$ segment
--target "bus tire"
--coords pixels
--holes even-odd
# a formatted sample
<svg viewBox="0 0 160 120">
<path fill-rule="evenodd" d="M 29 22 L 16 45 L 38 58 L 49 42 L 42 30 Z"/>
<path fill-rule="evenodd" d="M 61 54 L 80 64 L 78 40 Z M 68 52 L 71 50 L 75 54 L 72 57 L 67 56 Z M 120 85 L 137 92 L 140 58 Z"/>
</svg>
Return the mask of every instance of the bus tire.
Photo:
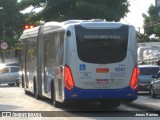
<svg viewBox="0 0 160 120">
<path fill-rule="evenodd" d="M 19 80 L 20 81 L 21 80 L 17 79 L 16 84 L 19 88 L 20 86 Z"/>
<path fill-rule="evenodd" d="M 25 90 L 25 87 L 24 89 L 24 93 L 27 95 L 31 94 L 30 93 L 29 91 Z"/>
<path fill-rule="evenodd" d="M 22 88 L 24 88 L 24 79 L 23 74 L 21 78 L 21 83 L 20 83 Z"/>
<path fill-rule="evenodd" d="M 33 87 L 34 89 L 34 95 L 37 100 L 40 100 L 41 98 L 37 93 L 36 80 L 34 77 Z"/>
<path fill-rule="evenodd" d="M 23 84 L 24 92 L 27 96 L 28 94 L 29 96 L 30 92 L 26 90 L 27 87 L 25 83 L 24 84 L 24 79 L 21 80 L 23 80 Z"/>
</svg>

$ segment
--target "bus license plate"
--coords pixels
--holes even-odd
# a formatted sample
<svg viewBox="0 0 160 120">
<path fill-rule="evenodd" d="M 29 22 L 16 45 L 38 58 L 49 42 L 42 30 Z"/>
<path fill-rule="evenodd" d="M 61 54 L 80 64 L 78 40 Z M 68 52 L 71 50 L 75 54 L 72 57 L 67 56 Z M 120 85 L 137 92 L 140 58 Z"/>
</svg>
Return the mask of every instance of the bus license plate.
<svg viewBox="0 0 160 120">
<path fill-rule="evenodd" d="M 108 79 L 96 79 L 96 83 L 99 84 L 108 84 Z"/>
</svg>

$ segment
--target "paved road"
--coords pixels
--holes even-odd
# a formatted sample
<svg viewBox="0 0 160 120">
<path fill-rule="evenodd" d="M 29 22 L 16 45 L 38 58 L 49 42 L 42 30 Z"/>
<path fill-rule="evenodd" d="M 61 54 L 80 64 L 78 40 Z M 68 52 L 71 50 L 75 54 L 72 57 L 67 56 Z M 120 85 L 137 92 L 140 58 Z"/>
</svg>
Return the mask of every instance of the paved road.
<svg viewBox="0 0 160 120">
<path fill-rule="evenodd" d="M 24 88 L 16 87 L 9 87 L 6 85 L 2 86 L 0 86 L 0 111 L 5 112 L 3 111 L 7 111 L 11 112 L 17 112 L 21 114 L 17 119 L 16 115 L 16 113 L 14 115 L 14 117 L 16 117 L 16 120 L 18 119 L 22 120 L 22 118 L 25 119 L 36 119 L 40 120 L 45 119 L 49 120 L 53 119 L 60 120 L 82 120 L 80 119 L 87 120 L 104 120 L 108 118 L 110 118 L 110 120 L 114 120 L 118 118 L 120 120 L 127 120 L 128 116 L 133 116 L 129 118 L 132 120 L 135 120 L 134 114 L 138 113 L 139 114 L 143 113 L 143 110 L 135 108 L 131 106 L 121 105 L 120 107 L 116 108 L 110 108 L 102 109 L 98 103 L 79 104 L 67 104 L 65 107 L 61 108 L 55 108 L 52 104 L 48 99 L 37 100 L 31 95 L 25 95 L 23 89 Z M 26 111 L 36 113 L 40 111 L 41 111 L 40 115 L 47 116 L 51 116 L 49 117 L 43 117 L 39 118 L 25 117 L 25 113 Z M 142 116 L 135 119 L 137 120 L 142 120 Z M 151 118 L 145 117 L 144 120 L 148 120 Z M 159 120 L 155 116 L 153 120 Z M 74 111 L 81 111 L 79 112 L 72 112 Z M 2 117 L 2 119 L 7 119 L 3 117 Z M 133 111 L 131 112 L 126 112 L 128 111 Z M 73 105 L 72 106 L 72 107 L 69 106 Z M 21 116 L 24 115 L 23 117 Z M 120 117 L 115 117 L 118 116 Z"/>
<path fill-rule="evenodd" d="M 128 105 L 135 108 L 149 111 L 160 111 L 160 96 L 158 96 L 155 98 L 151 98 L 150 94 L 146 92 L 147 93 L 143 93 L 139 94 L 139 95 L 138 99 L 129 104 Z"/>
</svg>

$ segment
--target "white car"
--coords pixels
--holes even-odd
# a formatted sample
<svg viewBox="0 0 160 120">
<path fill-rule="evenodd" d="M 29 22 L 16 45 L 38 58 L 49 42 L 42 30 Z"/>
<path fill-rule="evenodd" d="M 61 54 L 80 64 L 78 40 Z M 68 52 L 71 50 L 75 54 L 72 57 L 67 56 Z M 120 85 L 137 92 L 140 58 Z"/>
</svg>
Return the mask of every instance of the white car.
<svg viewBox="0 0 160 120">
<path fill-rule="evenodd" d="M 138 67 L 140 71 L 140 73 L 138 77 L 139 91 L 148 91 L 149 92 L 151 84 L 151 81 L 155 78 L 157 74 L 160 69 L 160 66 L 156 65 L 139 65 Z"/>
<path fill-rule="evenodd" d="M 154 98 L 158 95 L 160 95 L 160 71 L 159 71 L 156 77 L 154 77 L 156 78 L 151 81 L 150 92 L 152 98 Z"/>
<path fill-rule="evenodd" d="M 0 84 L 8 84 L 10 86 L 14 86 L 16 84 L 18 87 L 19 85 L 19 67 L 17 66 L 2 66 L 4 67 L 0 67 Z"/>
</svg>

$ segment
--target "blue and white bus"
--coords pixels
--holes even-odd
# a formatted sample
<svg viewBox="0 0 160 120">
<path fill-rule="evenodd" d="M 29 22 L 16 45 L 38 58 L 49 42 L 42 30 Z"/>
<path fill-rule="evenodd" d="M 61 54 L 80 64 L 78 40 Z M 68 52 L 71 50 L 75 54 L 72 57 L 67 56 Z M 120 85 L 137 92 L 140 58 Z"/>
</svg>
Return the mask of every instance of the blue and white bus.
<svg viewBox="0 0 160 120">
<path fill-rule="evenodd" d="M 21 53 L 20 59 L 22 74 L 22 82 L 24 85 L 25 93 L 29 92 L 34 93 L 37 98 L 44 96 L 53 100 L 53 105 L 58 106 L 61 102 L 61 104 L 68 101 L 96 101 L 100 102 L 103 107 L 113 102 L 112 106 L 119 106 L 121 101 L 134 101 L 137 97 L 137 78 L 138 74 L 137 61 L 137 46 L 136 33 L 135 28 L 131 25 L 124 24 L 116 22 L 107 22 L 103 20 L 70 20 L 63 22 L 48 22 L 41 26 L 31 29 L 24 31 L 20 38 L 20 42 L 21 48 L 20 55 Z"/>
</svg>

